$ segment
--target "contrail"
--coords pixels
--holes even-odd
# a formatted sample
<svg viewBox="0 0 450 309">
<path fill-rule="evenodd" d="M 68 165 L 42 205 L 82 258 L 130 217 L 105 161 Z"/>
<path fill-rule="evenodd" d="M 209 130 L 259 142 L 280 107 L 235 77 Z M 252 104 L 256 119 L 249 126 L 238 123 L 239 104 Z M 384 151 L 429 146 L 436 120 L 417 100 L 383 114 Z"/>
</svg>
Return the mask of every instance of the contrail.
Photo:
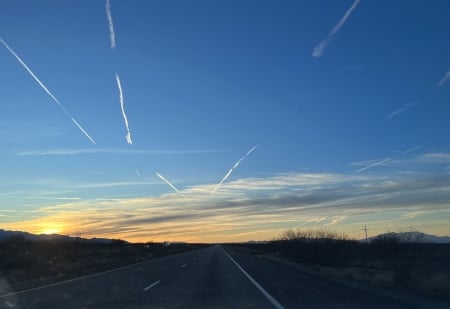
<svg viewBox="0 0 450 309">
<path fill-rule="evenodd" d="M 414 151 L 423 147 L 423 145 L 418 145 L 414 147 L 404 151 L 403 154 L 406 154 L 410 152 Z"/>
<path fill-rule="evenodd" d="M 445 84 L 448 79 L 449 81 L 450 77 L 450 68 L 445 74 L 442 79 L 438 82 L 436 86 L 439 87 Z"/>
<path fill-rule="evenodd" d="M 141 176 L 140 172 L 136 169 L 135 171 L 137 176 L 140 177 Z"/>
<path fill-rule="evenodd" d="M 157 177 L 158 177 L 162 180 L 167 184 L 183 198 L 188 201 L 191 201 L 181 192 L 172 184 L 165 178 L 160 174 L 157 172 L 155 173 Z"/>
<path fill-rule="evenodd" d="M 350 8 L 349 8 L 341 19 L 336 26 L 332 29 L 327 37 L 313 48 L 312 56 L 317 58 L 321 56 L 333 37 L 343 26 L 352 13 L 355 8 L 356 10 L 356 8 L 360 2 L 360 0 L 355 0 Z"/>
<path fill-rule="evenodd" d="M 113 20 L 112 21 L 111 7 L 110 0 L 106 0 L 105 4 L 105 8 L 108 24 L 110 37 L 110 41 L 111 49 L 114 49 L 116 46 L 115 36 Z"/>
<path fill-rule="evenodd" d="M 414 106 L 420 104 L 416 102 L 412 102 L 414 103 L 409 103 L 405 105 L 399 109 L 396 110 L 391 113 L 384 118 L 387 120 L 388 120 L 394 117 L 410 108 Z"/>
<path fill-rule="evenodd" d="M 258 146 L 256 145 L 250 149 L 246 154 L 237 161 L 234 165 L 227 173 L 220 182 L 213 190 L 210 194 L 214 194 L 218 189 L 231 174 L 239 165 L 242 161 L 248 157 Z"/>
<path fill-rule="evenodd" d="M 359 173 L 363 171 L 371 168 L 382 164 L 395 158 L 395 156 L 394 156 L 387 158 L 373 163 L 367 166 L 356 171 L 356 173 Z"/>
<path fill-rule="evenodd" d="M 125 125 L 127 132 L 126 139 L 128 144 L 132 144 L 131 135 L 130 128 L 129 130 L 128 120 L 124 109 L 124 105 L 123 92 L 119 76 L 117 73 L 115 75 L 119 92 L 119 96 L 122 113 L 124 119 Z"/>
<path fill-rule="evenodd" d="M 11 47 L 0 37 L 0 41 L 6 48 L 19 62 L 42 88 L 59 106 L 63 111 L 72 121 L 82 132 L 93 144 L 97 144 L 96 143 L 91 137 L 75 119 L 68 111 L 59 101 L 48 89 L 37 77 L 25 63 Z"/>
<path fill-rule="evenodd" d="M 363 171 L 382 164 L 393 159 L 397 157 L 398 155 L 396 156 L 392 156 L 388 158 L 375 162 L 371 164 L 356 171 L 356 173 L 359 173 Z M 418 145 L 414 147 L 406 150 L 402 152 L 402 154 L 406 154 L 416 150 L 423 147 L 422 145 Z"/>
</svg>

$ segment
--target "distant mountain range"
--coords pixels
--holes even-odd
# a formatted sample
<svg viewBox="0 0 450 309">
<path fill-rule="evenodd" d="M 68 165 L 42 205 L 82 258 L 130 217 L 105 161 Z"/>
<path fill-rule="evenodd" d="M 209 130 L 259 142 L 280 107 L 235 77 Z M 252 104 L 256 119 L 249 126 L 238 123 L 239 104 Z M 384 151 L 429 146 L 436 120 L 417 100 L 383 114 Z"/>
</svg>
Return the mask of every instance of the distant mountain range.
<svg viewBox="0 0 450 309">
<path fill-rule="evenodd" d="M 119 241 L 125 242 L 127 241 L 113 239 L 103 238 L 90 238 L 90 239 L 78 237 L 74 237 L 56 234 L 34 234 L 26 232 L 18 231 L 12 231 L 0 229 L 0 241 L 16 237 L 31 241 L 52 240 L 72 242 L 77 242 L 100 243 L 111 243 Z"/>
<path fill-rule="evenodd" d="M 369 237 L 367 241 L 371 242 L 378 237 L 394 237 L 398 238 L 400 242 L 406 243 L 410 242 L 421 243 L 450 243 L 450 236 L 438 236 L 427 234 L 421 232 L 415 231 L 410 232 L 402 232 L 398 233 L 394 232 L 390 232 L 377 235 L 378 236 Z M 362 239 L 361 242 L 365 242 L 365 239 Z"/>
<path fill-rule="evenodd" d="M 17 237 L 27 240 L 32 241 L 50 240 L 72 242 L 101 243 L 106 243 L 121 242 L 126 243 L 126 241 L 116 239 L 102 238 L 90 238 L 74 237 L 56 234 L 35 234 L 19 231 L 13 231 L 0 229 L 0 241 L 10 238 Z M 371 242 L 378 237 L 396 237 L 400 242 L 409 243 L 407 242 L 426 243 L 437 243 L 441 244 L 450 243 L 450 236 L 437 236 L 415 231 L 410 232 L 400 232 L 402 233 L 390 232 L 381 234 L 367 238 L 369 242 Z M 269 242 L 267 241 L 250 241 L 246 243 L 255 243 L 264 244 Z M 359 241 L 361 242 L 365 242 L 365 238 Z"/>
</svg>

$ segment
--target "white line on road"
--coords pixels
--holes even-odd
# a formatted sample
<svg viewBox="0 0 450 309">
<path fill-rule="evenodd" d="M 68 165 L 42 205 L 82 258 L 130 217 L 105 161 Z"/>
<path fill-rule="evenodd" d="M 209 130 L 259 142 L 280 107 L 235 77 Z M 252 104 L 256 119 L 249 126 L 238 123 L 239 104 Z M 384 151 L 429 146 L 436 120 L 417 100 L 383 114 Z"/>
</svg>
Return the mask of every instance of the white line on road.
<svg viewBox="0 0 450 309">
<path fill-rule="evenodd" d="M 222 249 L 222 250 L 225 254 L 241 271 L 260 291 L 277 309 L 284 309 L 284 307 L 272 296 L 255 280 L 232 258 L 226 251 Z"/>
<path fill-rule="evenodd" d="M 161 282 L 159 281 L 161 280 L 159 280 L 155 282 L 143 289 L 143 291 L 146 291 L 152 288 Z"/>
<path fill-rule="evenodd" d="M 131 268 L 135 266 L 140 265 L 145 263 L 157 261 L 169 257 L 167 256 L 151 259 L 136 263 L 128 265 L 101 272 L 75 278 L 62 281 L 46 285 L 36 287 L 20 291 L 12 292 L 6 294 L 0 295 L 0 299 L 3 298 L 15 295 L 27 293 L 34 291 L 43 289 L 51 287 L 65 284 L 80 280 L 86 279 L 117 271 L 124 269 Z M 179 253 L 176 255 L 181 255 L 189 252 L 184 252 L 183 253 Z M 202 249 L 196 249 L 199 250 L 204 250 Z"/>
<path fill-rule="evenodd" d="M 154 260 L 148 260 L 141 262 L 136 263 L 101 272 L 79 277 L 58 282 L 46 285 L 19 291 L 15 292 L 7 293 L 9 294 L 0 295 L 0 298 L 2 298 L 14 295 L 26 293 L 34 291 L 51 287 L 69 283 L 80 280 L 98 276 L 109 273 L 128 268 L 156 260 L 157 259 L 152 259 Z"/>
<path fill-rule="evenodd" d="M 64 284 L 70 283 L 76 281 L 85 279 L 95 277 L 109 273 L 124 269 L 129 268 L 146 263 L 160 260 L 169 257 L 167 256 L 163 256 L 158 258 L 146 260 L 141 262 L 123 266 L 116 268 L 84 276 L 53 283 L 45 285 L 43 285 L 33 288 L 25 290 L 18 291 L 0 295 L 0 298 L 3 298 L 15 295 L 27 293 L 48 288 Z M 187 252 L 183 252 L 182 253 L 178 253 L 175 255 L 181 255 Z M 202 248 L 197 250 L 203 250 Z"/>
</svg>

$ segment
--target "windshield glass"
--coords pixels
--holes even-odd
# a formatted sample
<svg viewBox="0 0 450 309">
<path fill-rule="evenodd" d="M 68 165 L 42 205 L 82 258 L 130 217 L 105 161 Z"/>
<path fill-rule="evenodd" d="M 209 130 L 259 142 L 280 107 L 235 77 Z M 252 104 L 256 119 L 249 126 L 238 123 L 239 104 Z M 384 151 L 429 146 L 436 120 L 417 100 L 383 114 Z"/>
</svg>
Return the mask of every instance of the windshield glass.
<svg viewBox="0 0 450 309">
<path fill-rule="evenodd" d="M 0 156 L 0 271 L 0 304 L 30 307 L 29 293 L 13 293 L 94 274 L 160 257 L 188 254 L 190 260 L 208 257 L 208 261 L 222 261 L 250 283 L 241 290 L 261 288 L 275 301 L 264 304 L 207 281 L 227 282 L 221 275 L 204 272 L 205 287 L 169 287 L 180 292 L 179 304 L 161 296 L 161 306 L 218 307 L 295 307 L 302 304 L 290 282 L 300 282 L 281 267 L 320 265 L 319 276 L 331 277 L 322 267 L 359 267 L 365 270 L 353 276 L 335 271 L 334 275 L 352 280 L 368 277 L 364 282 L 379 288 L 400 287 L 419 297 L 449 302 L 450 270 L 445 261 L 450 255 L 448 245 L 423 247 L 413 252 L 435 252 L 435 256 L 414 255 L 404 244 L 450 243 L 450 218 L 450 91 L 450 2 L 413 0 L 385 1 L 255 1 L 174 1 L 56 1 L 3 0 L 0 4 L 0 134 L 2 141 Z M 139 292 L 163 289 L 167 278 L 163 275 L 139 283 Z M 266 266 L 251 264 L 262 255 L 274 268 L 274 287 L 259 271 Z M 111 306 L 152 304 L 151 300 L 127 295 L 126 301 L 110 298 Z M 310 255 L 303 253 L 324 239 L 340 245 Z M 399 246 L 375 260 L 375 244 Z M 63 300 L 40 304 L 46 296 L 32 296 L 34 306 L 61 306 Z M 215 304 L 207 286 L 225 300 Z M 346 298 L 338 293 L 329 304 L 341 304 Z M 401 257 L 387 266 L 381 261 L 396 254 Z M 428 266 L 404 265 L 415 259 L 425 261 Z M 391 303 L 369 298 L 376 308 Z M 190 264 L 180 258 L 178 267 L 186 270 Z M 188 303 L 192 293 L 197 293 L 199 302 Z M 40 289 L 49 295 L 59 294 L 54 290 Z M 73 306 L 96 306 L 76 301 Z M 332 262 L 318 257 L 337 256 Z"/>
</svg>

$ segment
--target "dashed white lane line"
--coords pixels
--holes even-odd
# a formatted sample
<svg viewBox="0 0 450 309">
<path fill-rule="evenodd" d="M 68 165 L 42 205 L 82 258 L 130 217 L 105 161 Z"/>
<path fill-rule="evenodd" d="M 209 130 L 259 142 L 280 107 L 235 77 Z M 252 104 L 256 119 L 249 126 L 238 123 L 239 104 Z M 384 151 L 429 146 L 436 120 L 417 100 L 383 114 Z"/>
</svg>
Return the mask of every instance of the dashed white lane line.
<svg viewBox="0 0 450 309">
<path fill-rule="evenodd" d="M 46 285 L 19 291 L 15 292 L 8 293 L 3 295 L 0 295 L 0 298 L 3 298 L 11 296 L 30 292 L 47 288 L 65 284 L 85 279 L 94 277 L 124 269 L 130 268 L 139 265 L 143 264 L 148 262 L 157 260 L 158 259 L 154 259 L 152 260 L 148 260 L 132 264 L 101 272 L 75 278 L 62 281 Z"/>
<path fill-rule="evenodd" d="M 152 288 L 160 283 L 160 280 L 157 281 L 144 288 L 143 291 L 146 291 Z"/>
<path fill-rule="evenodd" d="M 62 281 L 46 285 L 36 287 L 24 290 L 17 291 L 15 292 L 11 292 L 6 294 L 0 295 L 0 299 L 21 294 L 32 292 L 34 291 L 48 288 L 73 282 L 102 275 L 105 274 L 118 271 L 124 269 L 131 268 L 138 265 L 159 260 L 167 258 L 163 256 L 163 257 L 151 259 L 136 263 L 128 265 L 101 272 L 75 278 Z"/>
<path fill-rule="evenodd" d="M 187 265 L 188 264 L 185 264 L 181 265 L 181 268 L 185 268 Z"/>
<path fill-rule="evenodd" d="M 280 309 L 284 309 L 284 307 L 272 296 L 254 279 L 231 257 L 226 251 L 222 249 L 222 250 L 225 254 L 237 267 L 260 291 L 274 306 L 275 308 Z"/>
</svg>

